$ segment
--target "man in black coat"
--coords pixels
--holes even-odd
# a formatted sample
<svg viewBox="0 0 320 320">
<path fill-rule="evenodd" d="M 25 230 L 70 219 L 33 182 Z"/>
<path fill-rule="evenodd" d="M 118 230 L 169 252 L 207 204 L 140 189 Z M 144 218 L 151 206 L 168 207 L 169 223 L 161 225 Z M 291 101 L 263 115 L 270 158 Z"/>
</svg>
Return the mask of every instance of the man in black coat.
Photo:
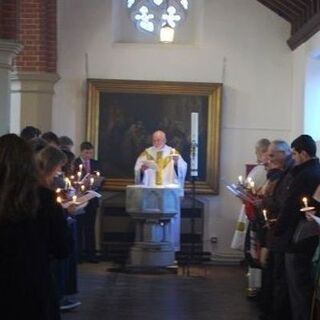
<svg viewBox="0 0 320 320">
<path fill-rule="evenodd" d="M 304 206 L 302 199 L 306 197 L 310 205 L 317 207 L 318 205 L 313 198 L 313 195 L 320 183 L 320 167 L 319 160 L 316 156 L 316 142 L 308 135 L 301 135 L 292 142 L 291 146 L 295 162 L 295 166 L 292 170 L 292 179 L 284 205 L 278 217 L 274 234 L 282 239 L 286 249 L 285 262 L 285 271 L 289 293 L 292 315 L 292 319 L 297 320 L 305 320 L 310 319 L 311 300 L 312 292 L 312 279 L 311 274 L 312 262 L 312 258 L 318 244 L 318 236 L 310 236 L 298 242 L 294 241 L 294 234 L 299 225 L 305 218 L 305 214 L 299 210 Z"/>
<path fill-rule="evenodd" d="M 97 259 L 95 247 L 95 225 L 97 210 L 99 206 L 99 202 L 98 198 L 92 198 L 89 202 L 85 209 L 85 213 L 77 216 L 78 228 L 78 246 L 79 256 L 80 260 L 84 260 L 90 262 L 96 263 L 100 260 Z M 94 146 L 89 142 L 86 141 L 81 143 L 80 148 L 80 157 L 75 159 L 75 167 L 77 172 L 82 164 L 82 175 L 91 174 L 95 173 L 100 170 L 99 162 L 93 159 L 94 153 Z"/>
</svg>

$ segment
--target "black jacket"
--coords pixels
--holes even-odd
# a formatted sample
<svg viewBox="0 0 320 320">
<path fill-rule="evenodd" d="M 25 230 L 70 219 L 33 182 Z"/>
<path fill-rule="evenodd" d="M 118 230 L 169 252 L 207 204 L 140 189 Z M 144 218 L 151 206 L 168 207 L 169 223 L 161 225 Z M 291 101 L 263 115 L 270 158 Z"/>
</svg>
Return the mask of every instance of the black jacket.
<svg viewBox="0 0 320 320">
<path fill-rule="evenodd" d="M 55 319 L 59 311 L 56 304 L 52 279 L 50 271 L 50 260 L 53 258 L 66 258 L 70 251 L 70 245 L 66 222 L 65 222 L 62 209 L 56 202 L 56 197 L 55 193 L 45 188 L 39 188 L 39 195 L 40 205 L 37 217 L 26 219 L 17 223 L 12 223 L 0 226 L 0 283 L 1 297 L 0 302 L 1 318 L 18 320 L 23 319 L 44 320 Z"/>
<path fill-rule="evenodd" d="M 300 210 L 303 205 L 302 198 L 307 196 L 310 205 L 319 208 L 319 205 L 312 197 L 316 189 L 320 184 L 320 168 L 319 159 L 314 158 L 294 167 L 291 172 L 292 176 L 292 180 L 288 189 L 288 193 L 278 217 L 274 232 L 275 236 L 280 237 L 287 252 L 298 252 L 312 255 L 314 252 L 318 244 L 318 236 L 308 238 L 296 244 L 292 242 L 292 238 L 300 220 L 305 219 L 305 215 Z"/>
</svg>

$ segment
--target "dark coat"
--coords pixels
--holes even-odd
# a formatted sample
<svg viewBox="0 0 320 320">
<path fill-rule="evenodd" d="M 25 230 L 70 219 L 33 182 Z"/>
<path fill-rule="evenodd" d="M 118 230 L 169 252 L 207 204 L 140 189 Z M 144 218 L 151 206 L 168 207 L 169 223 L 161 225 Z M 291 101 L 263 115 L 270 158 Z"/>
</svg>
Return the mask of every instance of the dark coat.
<svg viewBox="0 0 320 320">
<path fill-rule="evenodd" d="M 100 171 L 100 168 L 99 161 L 98 161 L 94 159 L 90 159 L 90 166 L 91 172 L 88 173 L 93 173 L 97 171 Z M 78 172 L 79 166 L 80 164 L 84 164 L 83 163 L 80 157 L 79 157 L 77 158 L 76 158 L 74 162 L 76 172 L 77 170 Z M 89 172 L 84 172 L 87 173 Z"/>
<path fill-rule="evenodd" d="M 1 319 L 16 320 L 24 319 L 43 320 L 56 319 L 59 311 L 56 307 L 54 299 L 54 292 L 52 278 L 50 271 L 50 261 L 52 257 L 57 258 L 64 258 L 69 254 L 70 246 L 66 225 L 61 207 L 55 202 L 55 193 L 45 188 L 39 188 L 40 205 L 37 217 L 33 219 L 28 219 L 15 223 L 0 226 L 0 288 L 1 294 L 0 305 Z"/>
<path fill-rule="evenodd" d="M 284 202 L 283 206 L 278 217 L 274 232 L 275 236 L 281 237 L 284 246 L 287 252 L 299 252 L 313 255 L 314 251 L 318 244 L 318 236 L 308 238 L 296 244 L 292 242 L 293 235 L 301 219 L 305 219 L 305 215 L 300 210 L 303 205 L 302 198 L 307 197 L 311 206 L 319 207 L 319 205 L 312 197 L 316 189 L 320 184 L 320 168 L 319 159 L 314 158 L 294 167 L 291 172 L 292 176 L 292 181 L 289 186 L 287 197 Z"/>
</svg>

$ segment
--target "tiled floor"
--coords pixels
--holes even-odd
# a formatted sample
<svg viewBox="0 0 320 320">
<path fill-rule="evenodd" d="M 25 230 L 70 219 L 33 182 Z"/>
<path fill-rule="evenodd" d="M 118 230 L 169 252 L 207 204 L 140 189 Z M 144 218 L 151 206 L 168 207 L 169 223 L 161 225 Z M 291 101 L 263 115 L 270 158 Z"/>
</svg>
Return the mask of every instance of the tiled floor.
<svg viewBox="0 0 320 320">
<path fill-rule="evenodd" d="M 190 276 L 170 274 L 140 274 L 113 272 L 107 271 L 108 266 L 105 262 L 98 264 L 80 264 L 79 281 L 80 292 L 79 298 L 83 304 L 76 310 L 62 314 L 62 320 L 199 320 L 249 320 L 258 319 L 256 306 L 254 302 L 248 301 L 246 297 L 244 269 L 238 266 L 210 266 L 205 274 L 204 269 L 195 268 L 191 270 Z"/>
</svg>

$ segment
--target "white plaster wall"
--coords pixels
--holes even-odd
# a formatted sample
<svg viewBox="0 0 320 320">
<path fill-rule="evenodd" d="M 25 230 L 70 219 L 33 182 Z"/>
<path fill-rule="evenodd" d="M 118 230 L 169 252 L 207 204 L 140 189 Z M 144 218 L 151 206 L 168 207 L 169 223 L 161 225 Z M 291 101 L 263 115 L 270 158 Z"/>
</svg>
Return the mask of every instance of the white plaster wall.
<svg viewBox="0 0 320 320">
<path fill-rule="evenodd" d="M 304 114 L 305 106 L 305 94 L 307 85 L 306 81 L 308 81 L 308 70 L 314 62 L 315 59 L 318 60 L 320 59 L 320 31 L 311 38 L 306 42 L 297 48 L 293 53 L 293 85 L 292 98 L 293 102 L 292 109 L 292 137 L 294 137 L 305 132 L 305 126 L 308 123 L 304 123 L 305 113 Z"/>
<path fill-rule="evenodd" d="M 211 82 L 223 82 L 224 88 L 221 139 L 221 177 L 231 181 L 244 172 L 244 163 L 255 161 L 253 146 L 260 137 L 289 139 L 292 122 L 291 112 L 292 96 L 292 53 L 285 43 L 290 35 L 289 24 L 255 0 L 199 0 L 203 6 L 197 5 L 198 15 L 203 18 L 198 22 L 196 35 L 191 43 L 187 45 L 135 44 L 117 44 L 112 42 L 112 0 L 58 0 L 58 72 L 61 77 L 55 88 L 53 111 L 53 130 L 59 134 L 68 134 L 78 143 L 85 137 L 86 78 L 186 81 Z M 237 200 L 227 193 L 221 183 L 219 196 L 205 198 L 206 206 L 210 208 L 207 214 L 205 243 L 208 249 L 220 255 L 235 254 L 229 247 L 240 204 Z M 218 244 L 213 247 L 208 241 L 211 236 L 218 236 Z"/>
</svg>

